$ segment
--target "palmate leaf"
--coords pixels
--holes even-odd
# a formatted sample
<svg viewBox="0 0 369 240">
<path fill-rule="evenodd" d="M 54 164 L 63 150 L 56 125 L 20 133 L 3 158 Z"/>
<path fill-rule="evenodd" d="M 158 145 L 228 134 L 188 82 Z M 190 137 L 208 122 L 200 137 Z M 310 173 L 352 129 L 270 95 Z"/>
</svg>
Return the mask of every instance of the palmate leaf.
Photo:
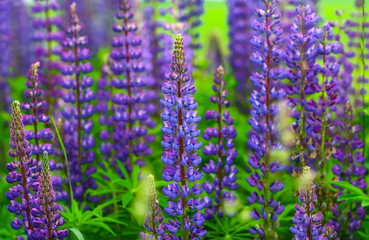
<svg viewBox="0 0 369 240">
<path fill-rule="evenodd" d="M 348 191 L 350 193 L 346 193 L 342 195 L 338 198 L 338 201 L 345 201 L 341 203 L 340 202 L 338 210 L 339 209 L 341 209 L 345 206 L 352 203 L 360 202 L 363 207 L 365 207 L 369 206 L 369 196 L 364 193 L 360 188 L 356 187 L 349 183 L 345 182 L 329 182 L 331 185 L 340 187 Z"/>
<path fill-rule="evenodd" d="M 127 171 L 124 165 L 119 160 L 117 163 L 117 167 L 123 173 L 123 178 L 120 176 L 115 168 L 111 168 L 107 162 L 103 161 L 104 168 L 99 168 L 93 175 L 97 182 L 99 187 L 96 189 L 90 189 L 86 192 L 94 196 L 108 195 L 113 196 L 120 196 L 122 203 L 123 208 L 127 208 L 127 207 L 131 202 L 133 200 L 135 191 L 138 186 L 138 181 L 140 173 L 139 166 L 135 165 L 130 175 Z M 102 176 L 108 177 L 110 181 L 108 181 Z"/>
<path fill-rule="evenodd" d="M 256 221 L 239 221 L 236 215 L 235 217 L 231 218 L 226 217 L 220 218 L 216 217 L 212 220 L 205 221 L 205 225 L 207 230 L 207 238 L 212 239 L 224 240 L 227 239 L 248 239 L 253 236 L 249 233 L 249 228 L 255 225 Z"/>
<path fill-rule="evenodd" d="M 78 206 L 71 211 L 63 205 L 61 204 L 65 211 L 60 212 L 65 220 L 65 226 L 71 228 L 75 228 L 82 233 L 84 229 L 87 231 L 94 228 L 99 227 L 109 232 L 114 236 L 116 236 L 115 232 L 106 224 L 109 223 L 114 223 L 122 225 L 126 225 L 125 223 L 112 218 L 103 216 L 103 212 L 102 209 L 114 203 L 119 201 L 119 198 L 115 198 L 100 205 L 91 211 L 90 209 L 86 211 L 83 203 L 80 208 Z M 77 203 L 73 198 L 72 203 L 72 207 L 73 204 L 77 205 Z"/>
</svg>

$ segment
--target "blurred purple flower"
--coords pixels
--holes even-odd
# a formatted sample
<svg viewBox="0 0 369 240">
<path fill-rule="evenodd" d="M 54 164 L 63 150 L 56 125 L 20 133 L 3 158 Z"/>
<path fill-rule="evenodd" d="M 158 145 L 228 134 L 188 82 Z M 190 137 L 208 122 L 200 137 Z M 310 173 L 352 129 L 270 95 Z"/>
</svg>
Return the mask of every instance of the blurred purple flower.
<svg viewBox="0 0 369 240">
<path fill-rule="evenodd" d="M 213 156 L 216 162 L 211 159 L 209 163 L 206 163 L 203 169 L 206 173 L 215 175 L 213 182 L 204 181 L 206 182 L 201 186 L 207 193 L 209 195 L 215 191 L 215 202 L 207 195 L 205 200 L 207 205 L 205 218 L 213 218 L 213 213 L 220 217 L 223 216 L 225 202 L 234 200 L 237 198 L 228 190 L 235 190 L 239 185 L 235 183 L 237 170 L 233 162 L 237 155 L 233 140 L 238 135 L 233 125 L 233 120 L 228 110 L 224 110 L 230 107 L 231 103 L 229 100 L 225 100 L 228 94 L 228 89 L 226 89 L 226 83 L 223 79 L 224 71 L 223 67 L 219 66 L 215 71 L 214 78 L 214 84 L 212 88 L 215 94 L 210 96 L 210 101 L 218 106 L 218 110 L 210 110 L 205 113 L 205 119 L 209 120 L 214 120 L 217 122 L 217 126 L 207 128 L 203 136 L 204 139 L 208 141 L 208 143 L 203 150 L 203 154 L 207 156 Z M 216 139 L 216 144 L 214 144 L 209 140 Z"/>
<path fill-rule="evenodd" d="M 95 145 L 95 140 L 92 133 L 93 123 L 91 119 L 95 111 L 95 107 L 90 103 L 95 99 L 96 95 L 91 88 L 94 82 L 92 78 L 86 74 L 93 72 L 93 67 L 88 60 L 91 55 L 89 49 L 85 47 L 88 43 L 88 37 L 81 35 L 83 28 L 76 11 L 76 4 L 70 5 L 70 13 L 69 18 L 70 24 L 66 29 L 67 36 L 63 42 L 64 50 L 61 56 L 62 61 L 66 63 L 60 70 L 64 76 L 60 85 L 68 91 L 63 95 L 63 99 L 66 104 L 62 112 L 63 117 L 68 120 L 64 122 L 65 143 L 67 151 L 71 177 L 74 193 L 74 197 L 79 201 L 83 200 L 85 191 L 90 188 L 95 189 L 97 186 L 94 179 L 90 176 L 97 170 L 92 164 L 95 159 L 95 153 L 93 149 Z"/>
</svg>

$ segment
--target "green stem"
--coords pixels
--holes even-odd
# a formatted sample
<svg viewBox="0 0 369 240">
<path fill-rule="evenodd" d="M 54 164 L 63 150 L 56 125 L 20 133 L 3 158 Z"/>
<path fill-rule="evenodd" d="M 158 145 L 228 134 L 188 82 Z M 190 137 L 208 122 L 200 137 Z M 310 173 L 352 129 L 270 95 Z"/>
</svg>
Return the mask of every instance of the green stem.
<svg viewBox="0 0 369 240">
<path fill-rule="evenodd" d="M 366 72 L 365 65 L 365 36 L 366 38 L 365 27 L 366 20 L 365 13 L 365 0 L 362 0 L 362 42 L 361 47 L 362 53 L 361 51 L 362 56 L 361 61 L 362 59 L 362 72 L 363 70 L 362 77 L 362 90 L 363 88 L 362 97 L 363 106 L 362 121 L 363 132 L 362 130 L 363 137 L 362 139 L 364 142 L 363 151 L 364 157 L 366 154 L 366 144 L 365 140 L 366 134 L 366 120 L 365 107 L 366 109 L 365 94 L 366 89 L 365 86 L 365 76 Z"/>
<path fill-rule="evenodd" d="M 299 148 L 301 171 L 302 171 L 305 166 L 304 153 L 304 147 L 303 143 L 305 134 L 305 117 L 304 113 L 305 111 L 305 107 L 301 106 L 300 126 L 299 141 Z M 301 57 L 301 89 L 300 93 L 301 97 L 301 100 L 305 100 L 305 94 L 304 90 L 305 86 L 304 82 L 305 80 L 304 57 L 304 44 L 303 42 L 300 49 Z M 304 34 L 304 23 L 305 25 L 304 19 L 304 15 L 305 7 L 302 7 L 301 12 L 302 17 L 301 18 L 301 30 L 303 36 Z"/>
</svg>

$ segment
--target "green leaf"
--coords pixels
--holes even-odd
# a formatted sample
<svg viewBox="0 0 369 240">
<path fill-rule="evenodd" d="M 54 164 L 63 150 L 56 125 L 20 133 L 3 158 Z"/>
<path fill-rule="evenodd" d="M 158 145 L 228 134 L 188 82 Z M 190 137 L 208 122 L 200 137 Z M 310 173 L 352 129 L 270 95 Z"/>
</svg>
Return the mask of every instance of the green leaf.
<svg viewBox="0 0 369 240">
<path fill-rule="evenodd" d="M 365 207 L 369 206 L 369 199 L 364 199 L 362 202 L 362 206 Z"/>
<path fill-rule="evenodd" d="M 133 198 L 133 194 L 131 192 L 127 192 L 123 195 L 122 200 L 123 209 L 124 208 L 126 208 Z"/>
<path fill-rule="evenodd" d="M 63 151 L 64 157 L 66 163 L 68 175 L 69 184 L 71 199 L 69 200 L 73 200 L 74 199 L 73 194 L 70 175 L 69 164 L 66 151 L 62 139 L 58 130 L 58 128 L 53 117 L 52 118 L 52 119 L 56 133 L 58 137 L 58 139 Z"/>
<path fill-rule="evenodd" d="M 334 182 L 329 182 L 329 184 L 343 188 L 351 192 L 351 193 L 355 193 L 360 195 L 367 196 L 361 189 L 354 186 L 353 185 L 346 182 L 340 182 L 332 181 Z"/>
<path fill-rule="evenodd" d="M 88 225 L 97 226 L 103 228 L 107 231 L 111 233 L 114 236 L 116 236 L 116 233 L 106 224 L 102 222 L 88 222 L 87 226 Z"/>
<path fill-rule="evenodd" d="M 78 229 L 74 228 L 69 228 L 68 230 L 72 231 L 74 234 L 78 239 L 79 240 L 85 240 L 85 239 L 82 234 Z"/>
</svg>

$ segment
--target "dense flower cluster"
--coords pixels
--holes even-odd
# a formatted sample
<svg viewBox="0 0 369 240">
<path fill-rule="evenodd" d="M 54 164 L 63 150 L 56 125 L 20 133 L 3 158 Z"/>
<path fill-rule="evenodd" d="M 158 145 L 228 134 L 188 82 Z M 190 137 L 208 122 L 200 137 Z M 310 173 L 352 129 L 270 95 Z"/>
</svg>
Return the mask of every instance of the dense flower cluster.
<svg viewBox="0 0 369 240">
<path fill-rule="evenodd" d="M 250 93 L 251 91 L 250 84 L 247 84 L 252 71 L 249 64 L 245 59 L 249 59 L 252 51 L 252 47 L 250 43 L 251 37 L 250 33 L 251 31 L 251 25 L 254 14 L 253 13 L 255 1 L 251 0 L 228 0 L 228 12 L 229 10 L 228 19 L 229 31 L 228 33 L 230 41 L 229 46 L 230 52 L 229 61 L 233 71 L 234 76 L 237 81 L 237 93 L 236 104 L 240 106 L 242 111 L 249 109 L 245 106 L 248 104 L 245 92 Z"/>
<path fill-rule="evenodd" d="M 28 112 L 29 114 L 23 116 L 23 125 L 31 125 L 33 130 L 26 130 L 26 139 L 29 141 L 34 140 L 34 144 L 30 145 L 33 154 L 38 163 L 40 160 L 40 156 L 42 152 L 46 151 L 50 154 L 53 154 L 54 150 L 51 143 L 42 143 L 42 141 L 50 142 L 53 137 L 52 131 L 48 128 L 39 129 L 41 125 L 38 123 L 46 124 L 50 121 L 50 117 L 45 114 L 47 107 L 47 103 L 44 99 L 44 90 L 42 89 L 41 82 L 39 79 L 39 75 L 38 70 L 40 64 L 37 62 L 30 66 L 27 75 L 27 80 L 25 84 L 27 88 L 24 92 L 24 96 L 25 102 L 21 104 L 22 110 Z"/>
<path fill-rule="evenodd" d="M 270 183 L 269 175 L 274 172 L 284 170 L 284 165 L 279 162 L 275 159 L 271 159 L 271 150 L 278 148 L 277 135 L 277 131 L 273 119 L 276 115 L 278 110 L 276 103 L 279 99 L 283 99 L 285 95 L 279 80 L 285 77 L 284 70 L 278 68 L 278 63 L 284 60 L 285 56 L 283 51 L 277 48 L 284 41 L 283 31 L 280 25 L 280 13 L 276 10 L 276 1 L 260 1 L 265 5 L 263 9 L 259 8 L 255 11 L 256 15 L 263 20 L 259 22 L 255 20 L 252 25 L 252 28 L 257 34 L 251 39 L 251 43 L 256 50 L 250 57 L 251 62 L 263 69 L 261 73 L 256 72 L 251 75 L 250 80 L 254 85 L 254 90 L 251 95 L 250 100 L 252 106 L 251 117 L 248 121 L 252 128 L 248 135 L 248 146 L 253 152 L 248 161 L 251 167 L 255 170 L 247 180 L 251 187 L 257 187 L 257 191 L 252 192 L 248 200 L 250 204 L 260 203 L 262 206 L 261 210 L 254 208 L 251 214 L 255 220 L 262 218 L 265 223 L 257 228 L 250 228 L 251 234 L 259 234 L 260 238 L 272 239 L 276 237 L 274 229 L 278 224 L 278 216 L 283 212 L 284 207 L 271 196 L 271 193 L 275 194 L 283 189 L 284 185 L 277 179 Z M 258 173 L 260 168 L 262 175 Z"/>
<path fill-rule="evenodd" d="M 162 216 L 162 211 L 159 205 L 159 201 L 157 196 L 156 191 L 155 183 L 153 175 L 150 174 L 147 179 L 148 183 L 147 185 L 148 187 L 148 197 L 146 213 L 144 222 L 144 226 L 149 233 L 145 233 L 141 232 L 140 235 L 142 239 L 147 240 L 153 240 L 158 239 L 159 236 L 163 236 L 164 234 L 165 227 L 163 223 L 164 219 L 163 214 Z"/>
<path fill-rule="evenodd" d="M 0 56 L 0 112 L 4 111 L 10 114 L 10 107 L 11 103 L 10 90 L 9 84 L 7 80 L 9 76 L 9 68 L 11 59 L 10 44 L 11 39 L 10 34 L 10 7 L 8 3 L 4 1 L 0 1 L 0 20 L 2 23 L 0 26 L 0 49 L 2 53 Z"/>
<path fill-rule="evenodd" d="M 58 59 L 62 51 L 60 43 L 63 39 L 63 32 L 59 29 L 62 29 L 62 18 L 58 14 L 60 6 L 57 0 L 42 0 L 40 1 L 36 1 L 32 8 L 32 11 L 36 16 L 33 22 L 33 26 L 35 30 L 33 39 L 36 43 L 35 54 L 36 58 L 40 63 L 42 71 L 40 78 L 45 87 L 45 94 L 50 111 L 47 113 L 53 113 L 57 105 L 55 100 L 61 97 L 62 92 L 58 88 L 62 77 L 58 74 L 60 69 L 60 62 Z"/>
<path fill-rule="evenodd" d="M 354 115 L 351 104 L 347 102 L 344 108 L 344 114 L 343 118 L 335 121 L 337 128 L 339 134 L 335 135 L 335 139 L 337 142 L 337 151 L 331 156 L 339 161 L 339 163 L 335 163 L 332 168 L 332 172 L 336 175 L 339 181 L 347 181 L 353 185 L 362 189 L 367 189 L 367 184 L 363 178 L 367 171 L 364 167 L 365 157 L 363 154 L 362 149 L 364 145 L 363 141 L 358 138 L 361 128 L 360 126 L 353 123 Z M 351 205 L 345 214 L 337 208 L 340 206 L 337 203 L 332 210 L 335 219 L 331 220 L 334 223 L 337 233 L 341 228 L 340 224 L 344 224 L 346 217 L 350 223 L 348 227 L 350 234 L 350 239 L 353 238 L 353 232 L 360 229 L 360 226 L 365 217 L 365 211 L 363 207 L 358 204 Z M 342 195 L 342 190 L 339 190 L 339 195 Z"/>
<path fill-rule="evenodd" d="M 317 200 L 317 196 L 315 192 L 315 187 L 312 181 L 313 177 L 309 167 L 304 167 L 303 171 L 302 180 L 302 186 L 300 190 L 299 200 L 301 204 L 296 203 L 295 208 L 296 212 L 294 218 L 292 220 L 295 226 L 290 228 L 291 232 L 295 235 L 295 240 L 300 240 L 323 239 L 324 235 L 322 232 L 322 227 L 321 223 L 322 219 L 322 213 L 320 212 L 314 213 L 315 209 L 313 202 Z"/>
<path fill-rule="evenodd" d="M 38 189 L 35 195 L 34 203 L 34 207 L 31 211 L 33 218 L 32 224 L 34 228 L 34 232 L 31 234 L 32 238 L 29 237 L 28 239 L 45 239 L 52 240 L 56 238 L 61 240 L 66 238 L 69 234 L 68 230 L 57 230 L 57 228 L 63 225 L 64 221 L 59 210 L 60 206 L 55 201 L 55 193 L 53 189 L 52 180 L 50 170 L 48 153 L 46 151 L 43 153 L 42 164 L 42 168 L 38 178 Z"/>
<path fill-rule="evenodd" d="M 0 0 L 0 161 L 6 161 L 6 184 L 0 188 L 0 194 L 7 197 L 7 211 L 0 211 L 0 219 L 11 223 L 0 226 L 0 239 L 61 240 L 82 236 L 89 239 L 114 238 L 156 240 L 242 239 L 269 240 L 287 239 L 308 240 L 369 239 L 367 224 L 368 170 L 365 163 L 369 155 L 367 129 L 368 108 L 367 85 L 369 23 L 365 0 L 355 0 L 350 10 L 337 10 L 335 18 L 325 14 L 325 0 L 227 0 L 224 4 L 208 3 L 203 0 L 35 0 L 31 7 L 29 0 Z M 6 157 L 8 139 L 4 136 L 10 127 L 10 157 Z M 24 88 L 18 75 L 29 68 Z M 143 190 L 148 189 L 146 209 L 142 208 Z M 23 91 L 22 104 L 11 99 Z M 210 69 L 215 69 L 213 81 L 209 81 Z M 217 26 L 226 17 L 226 26 Z M 110 40 L 110 48 L 100 48 Z M 228 65 L 232 71 L 226 73 L 223 67 Z M 153 176 L 160 176 L 163 180 L 155 182 Z M 0 166 L 0 183 L 4 173 Z M 204 39 L 208 46 L 201 50 Z M 206 6 L 208 16 L 203 17 Z M 199 28 L 205 19 L 206 26 Z M 106 31 L 109 25 L 113 31 Z M 201 121 L 202 114 L 207 121 Z"/>
<path fill-rule="evenodd" d="M 169 206 L 163 209 L 171 217 L 182 217 L 182 222 L 176 218 L 173 220 L 169 219 L 165 226 L 169 233 L 173 234 L 172 238 L 177 238 L 176 235 L 179 229 L 183 230 L 183 239 L 195 239 L 204 237 L 206 233 L 203 226 L 204 222 L 204 218 L 199 211 L 205 207 L 205 202 L 200 198 L 193 199 L 191 195 L 199 196 L 203 191 L 198 182 L 191 187 L 192 183 L 201 180 L 203 173 L 197 167 L 201 162 L 201 157 L 197 155 L 194 151 L 199 150 L 202 146 L 201 142 L 197 142 L 197 138 L 200 134 L 200 130 L 196 129 L 196 125 L 201 120 L 201 116 L 196 116 L 196 109 L 198 105 L 192 95 L 196 92 L 196 88 L 192 83 L 188 68 L 186 64 L 187 61 L 183 49 L 183 38 L 179 33 L 175 40 L 174 49 L 170 71 L 165 74 L 165 82 L 162 88 L 165 97 L 160 101 L 164 111 L 161 115 L 164 125 L 160 128 L 164 135 L 161 144 L 164 149 L 161 160 L 166 165 L 163 175 L 163 179 L 168 182 L 174 182 L 163 188 L 163 194 L 174 201 L 168 201 Z M 196 213 L 190 218 L 190 210 Z"/>
<path fill-rule="evenodd" d="M 15 217 L 14 220 L 10 224 L 14 230 L 18 230 L 23 226 L 26 234 L 29 235 L 34 231 L 33 222 L 33 218 L 31 214 L 31 210 L 33 205 L 32 198 L 33 184 L 37 185 L 37 180 L 38 176 L 37 169 L 37 163 L 36 159 L 32 158 L 32 151 L 28 141 L 26 139 L 26 135 L 22 121 L 22 116 L 20 110 L 20 105 L 18 101 L 13 101 L 11 109 L 11 114 L 10 145 L 9 156 L 15 159 L 14 161 L 7 164 L 6 167 L 9 172 L 9 176 L 6 177 L 6 181 L 10 184 L 15 184 L 6 195 L 9 200 L 11 200 L 11 204 L 7 206 L 8 211 L 20 217 L 21 218 Z"/>
<path fill-rule="evenodd" d="M 114 62 L 111 65 L 111 69 L 115 76 L 110 83 L 114 90 L 114 94 L 111 101 L 115 104 L 113 111 L 114 129 L 113 138 L 114 142 L 113 147 L 115 152 L 115 156 L 119 161 L 123 162 L 129 172 L 132 170 L 134 163 L 142 167 L 145 163 L 141 158 L 151 154 L 151 150 L 148 145 L 154 138 L 147 134 L 148 128 L 152 128 L 156 125 L 151 118 L 148 111 L 144 106 L 150 99 L 148 92 L 145 89 L 147 83 L 146 79 L 140 77 L 140 75 L 145 69 L 140 59 L 142 54 L 140 47 L 142 41 L 135 33 L 138 29 L 137 25 L 134 21 L 133 5 L 130 0 L 119 0 L 119 9 L 116 16 L 118 22 L 113 28 L 114 32 L 121 34 L 112 40 L 112 49 L 110 55 Z"/>
<path fill-rule="evenodd" d="M 306 164 L 311 164 L 307 160 L 315 159 L 308 153 L 313 153 L 316 149 L 316 145 L 313 140 L 314 136 L 314 131 L 307 126 L 307 119 L 311 113 L 315 111 L 317 104 L 314 99 L 309 99 L 310 96 L 321 91 L 318 75 L 319 65 L 316 64 L 316 59 L 318 56 L 318 49 L 317 40 L 322 32 L 315 27 L 320 18 L 312 11 L 311 5 L 303 6 L 299 5 L 296 9 L 296 16 L 292 25 L 286 52 L 286 64 L 290 69 L 287 76 L 291 83 L 284 88 L 288 96 L 288 103 L 292 113 L 291 114 L 295 120 L 292 126 L 298 135 L 296 147 L 298 153 L 293 158 L 293 160 L 300 163 L 302 167 Z"/>
<path fill-rule="evenodd" d="M 111 64 L 111 59 L 109 58 L 106 63 L 102 66 L 101 70 L 101 74 L 97 83 L 98 88 L 97 95 L 97 100 L 96 111 L 99 115 L 99 124 L 104 126 L 99 135 L 101 142 L 99 149 L 102 155 L 103 160 L 110 161 L 111 157 L 113 161 L 116 158 L 112 158 L 113 150 L 111 139 L 112 137 L 111 130 L 113 127 L 112 110 L 113 112 L 113 104 L 111 100 L 112 96 L 112 92 L 113 90 L 111 86 L 111 80 L 114 76 L 110 68 L 109 64 Z M 115 163 L 112 164 L 115 165 Z"/>
<path fill-rule="evenodd" d="M 92 65 L 87 61 L 91 55 L 90 51 L 85 47 L 89 41 L 86 36 L 79 35 L 83 29 L 83 25 L 81 24 L 76 11 L 76 5 L 75 3 L 70 6 L 70 25 L 66 30 L 68 35 L 63 42 L 65 50 L 60 57 L 65 63 L 62 68 L 61 71 L 64 76 L 60 86 L 68 90 L 67 94 L 63 94 L 63 99 L 66 104 L 62 112 L 63 117 L 68 120 L 64 122 L 65 144 L 67 148 L 68 159 L 71 173 L 71 179 L 73 187 L 74 195 L 77 200 L 82 201 L 87 188 L 95 189 L 97 186 L 94 179 L 90 177 L 97 169 L 92 165 L 95 158 L 95 154 L 93 148 L 95 145 L 95 140 L 91 132 L 93 125 L 91 118 L 95 111 L 93 104 L 90 103 L 95 99 L 96 95 L 91 87 L 95 81 L 87 75 L 93 71 Z"/>
<path fill-rule="evenodd" d="M 208 174 L 214 174 L 216 178 L 211 182 L 207 181 L 201 186 L 210 196 L 215 190 L 215 202 L 212 202 L 212 198 L 208 196 L 204 198 L 207 204 L 206 218 L 211 218 L 215 214 L 218 216 L 223 216 L 225 206 L 223 206 L 225 202 L 235 200 L 236 196 L 228 190 L 235 190 L 239 185 L 235 183 L 237 170 L 238 171 L 233 163 L 238 154 L 235 149 L 233 139 L 236 137 L 237 133 L 233 125 L 233 120 L 228 110 L 224 108 L 229 108 L 231 104 L 230 100 L 226 100 L 228 93 L 228 89 L 226 89 L 226 83 L 223 79 L 224 71 L 223 67 L 221 65 L 215 70 L 213 90 L 216 96 L 211 95 L 210 100 L 211 102 L 218 105 L 217 111 L 213 110 L 207 111 L 205 114 L 205 119 L 209 120 L 214 120 L 217 122 L 217 126 L 207 128 L 202 137 L 209 142 L 202 151 L 204 155 L 214 158 L 214 160 L 210 158 L 210 162 L 205 164 L 204 172 Z M 210 141 L 213 138 L 217 140 L 215 144 Z"/>
</svg>

